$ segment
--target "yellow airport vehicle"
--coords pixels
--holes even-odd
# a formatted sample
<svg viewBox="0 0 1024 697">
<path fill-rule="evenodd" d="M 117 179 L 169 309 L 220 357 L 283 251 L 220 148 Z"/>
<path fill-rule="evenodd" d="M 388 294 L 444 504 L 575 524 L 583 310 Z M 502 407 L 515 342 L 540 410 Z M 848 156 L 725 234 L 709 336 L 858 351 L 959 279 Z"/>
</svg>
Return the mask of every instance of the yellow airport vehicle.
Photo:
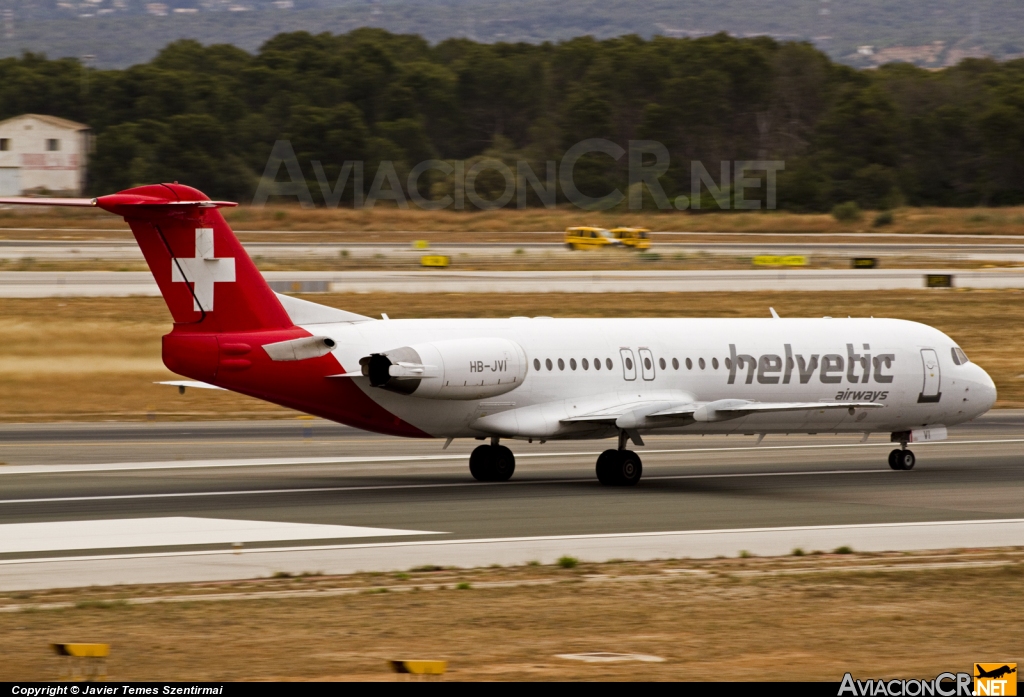
<svg viewBox="0 0 1024 697">
<path fill-rule="evenodd" d="M 444 268 L 450 266 L 450 257 L 443 255 L 426 255 L 421 258 L 421 266 L 426 267 L 431 267 Z"/>
<path fill-rule="evenodd" d="M 645 228 L 623 227 L 619 227 L 611 230 L 609 232 L 625 246 L 631 248 L 641 250 L 646 250 L 650 248 L 649 230 Z"/>
<path fill-rule="evenodd" d="M 565 243 L 571 250 L 600 249 L 613 246 L 621 246 L 622 242 L 604 228 L 587 226 L 567 228 L 565 232 Z"/>
<path fill-rule="evenodd" d="M 760 255 L 753 257 L 753 261 L 754 266 L 771 267 L 803 267 L 808 265 L 809 261 L 806 256 L 798 255 L 788 255 L 784 256 L 778 255 Z"/>
</svg>

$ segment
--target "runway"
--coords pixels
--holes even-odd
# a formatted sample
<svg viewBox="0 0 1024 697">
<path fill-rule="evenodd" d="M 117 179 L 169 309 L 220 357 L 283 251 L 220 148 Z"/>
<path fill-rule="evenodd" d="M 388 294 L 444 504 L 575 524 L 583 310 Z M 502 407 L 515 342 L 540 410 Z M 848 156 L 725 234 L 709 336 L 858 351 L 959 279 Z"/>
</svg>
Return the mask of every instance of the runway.
<svg viewBox="0 0 1024 697">
<path fill-rule="evenodd" d="M 686 241 L 666 241 L 656 237 L 650 251 L 665 257 L 704 255 L 735 258 L 761 255 L 823 257 L 879 257 L 883 258 L 904 257 L 933 260 L 937 263 L 961 261 L 1013 263 L 1024 262 L 1024 238 L 992 241 L 989 235 L 984 242 L 969 237 L 929 236 L 911 240 L 876 235 L 868 240 L 825 241 L 812 238 L 784 241 L 771 238 L 780 236 L 762 234 L 763 239 L 734 240 L 719 234 L 700 235 L 686 234 Z M 428 249 L 414 248 L 406 241 L 384 242 L 333 241 L 327 242 L 279 241 L 244 241 L 245 250 L 254 258 L 281 260 L 337 259 L 344 255 L 352 260 L 381 258 L 415 260 L 424 254 L 443 254 L 459 260 L 473 262 L 502 260 L 519 263 L 538 257 L 579 261 L 586 252 L 569 250 L 562 241 L 538 241 L 524 232 L 524 240 L 509 242 L 431 242 Z M 71 261 L 95 260 L 104 261 L 143 262 L 143 256 L 134 240 L 58 240 L 0 239 L 0 260 Z M 561 233 L 541 233 L 557 239 Z M 422 233 L 425 239 L 431 239 L 431 233 Z M 290 233 L 271 233 L 276 236 L 284 236 Z M 262 235 L 251 231 L 242 235 Z"/>
<path fill-rule="evenodd" d="M 983 289 L 1024 288 L 1024 269 L 997 268 L 977 270 L 938 268 L 915 269 L 783 269 L 683 271 L 454 271 L 427 269 L 414 271 L 266 272 L 264 276 L 274 289 L 279 292 L 392 293 L 612 293 L 794 290 L 799 291 L 886 290 L 919 289 L 928 287 L 928 276 L 950 276 L 952 287 Z M 0 297 L 16 298 L 63 297 L 118 297 L 159 295 L 158 287 L 149 272 L 118 272 L 114 271 L 56 272 L 0 271 Z"/>
<path fill-rule="evenodd" d="M 318 420 L 220 423 L 13 425 L 0 428 L 0 533 L 0 589 L 182 580 L 210 580 L 271 575 L 278 572 L 408 569 L 420 565 L 473 565 L 552 562 L 564 553 L 592 560 L 783 553 L 795 548 L 830 550 L 843 544 L 865 550 L 1024 545 L 1024 411 L 1001 411 L 954 430 L 950 442 L 917 445 L 918 465 L 912 472 L 892 472 L 884 462 L 891 445 L 881 433 L 862 445 L 850 436 L 770 437 L 755 448 L 753 438 L 645 436 L 643 481 L 633 489 L 602 488 L 593 477 L 593 462 L 606 442 L 510 444 L 517 456 L 517 474 L 507 484 L 479 484 L 469 478 L 466 461 L 475 441 L 457 442 L 444 452 L 439 441 L 409 441 L 368 434 Z"/>
</svg>

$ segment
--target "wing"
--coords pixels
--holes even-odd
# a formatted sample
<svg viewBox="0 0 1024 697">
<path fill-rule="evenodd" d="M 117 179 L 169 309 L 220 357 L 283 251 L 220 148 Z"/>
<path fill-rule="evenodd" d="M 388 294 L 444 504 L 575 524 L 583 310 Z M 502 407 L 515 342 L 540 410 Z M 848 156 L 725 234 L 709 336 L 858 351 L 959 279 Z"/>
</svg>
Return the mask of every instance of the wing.
<svg viewBox="0 0 1024 697">
<path fill-rule="evenodd" d="M 714 410 L 718 412 L 733 413 L 740 412 L 744 413 L 765 412 L 801 411 L 832 409 L 869 408 L 883 408 L 885 404 L 877 402 L 858 401 L 840 402 L 758 402 L 739 400 L 723 400 L 732 402 L 734 401 L 743 403 L 720 406 L 714 406 Z M 713 406 L 714 402 L 707 406 Z"/>
<path fill-rule="evenodd" d="M 716 421 L 737 418 L 755 413 L 849 409 L 883 408 L 884 403 L 863 401 L 837 402 L 761 402 L 737 399 L 727 399 L 710 402 L 682 402 L 666 404 L 665 400 L 638 401 L 605 407 L 591 412 L 562 419 L 562 423 L 602 422 L 616 425 L 620 428 L 634 428 L 640 426 L 656 426 L 658 420 L 680 419 L 689 417 L 696 421 Z"/>
</svg>

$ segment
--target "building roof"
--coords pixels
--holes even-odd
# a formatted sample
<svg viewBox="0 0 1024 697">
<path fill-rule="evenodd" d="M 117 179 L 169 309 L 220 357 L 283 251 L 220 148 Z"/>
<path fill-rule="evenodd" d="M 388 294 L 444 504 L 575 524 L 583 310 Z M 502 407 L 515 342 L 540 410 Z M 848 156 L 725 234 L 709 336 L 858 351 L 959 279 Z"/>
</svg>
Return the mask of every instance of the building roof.
<svg viewBox="0 0 1024 697">
<path fill-rule="evenodd" d="M 0 121 L 0 126 L 28 118 L 33 118 L 44 122 L 56 127 L 76 131 L 89 130 L 90 126 L 58 117 L 48 115 L 32 114 L 25 114 Z"/>
</svg>

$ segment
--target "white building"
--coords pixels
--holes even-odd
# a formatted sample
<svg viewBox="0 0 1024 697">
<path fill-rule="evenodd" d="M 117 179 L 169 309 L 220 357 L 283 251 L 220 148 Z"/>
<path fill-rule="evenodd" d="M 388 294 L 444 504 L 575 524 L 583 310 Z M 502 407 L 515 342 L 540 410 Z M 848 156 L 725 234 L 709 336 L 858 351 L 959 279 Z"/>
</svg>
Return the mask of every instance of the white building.
<svg viewBox="0 0 1024 697">
<path fill-rule="evenodd" d="M 91 148 L 91 134 L 88 126 L 61 118 L 45 115 L 28 114 L 0 121 L 0 196 L 15 196 L 28 193 L 45 192 L 74 196 L 81 195 L 85 187 L 87 157 Z"/>
</svg>

